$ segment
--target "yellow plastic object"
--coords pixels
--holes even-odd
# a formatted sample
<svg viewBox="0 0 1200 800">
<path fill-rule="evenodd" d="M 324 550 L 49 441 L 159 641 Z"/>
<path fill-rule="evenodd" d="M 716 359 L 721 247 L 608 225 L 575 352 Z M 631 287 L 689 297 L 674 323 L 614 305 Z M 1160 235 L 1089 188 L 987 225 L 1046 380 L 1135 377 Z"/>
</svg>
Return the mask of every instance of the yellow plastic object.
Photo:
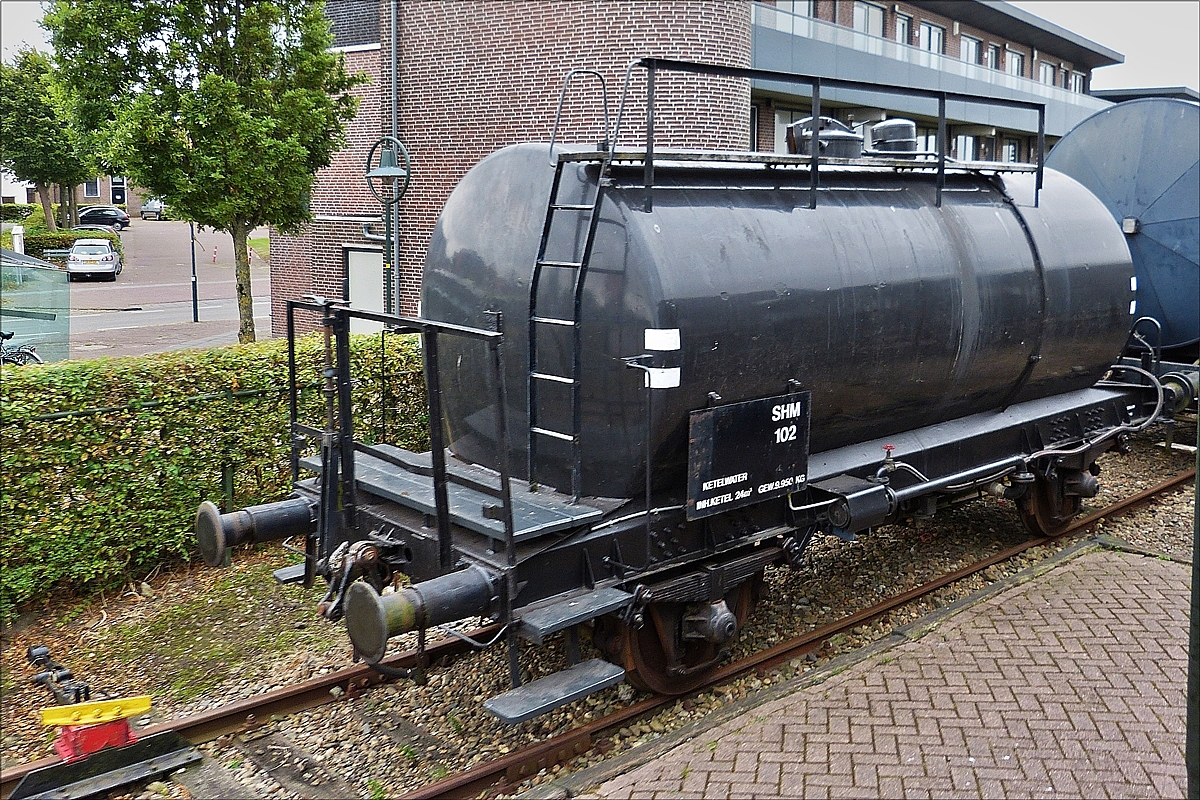
<svg viewBox="0 0 1200 800">
<path fill-rule="evenodd" d="M 118 699 L 57 706 L 41 710 L 42 724 L 48 726 L 65 726 L 86 725 L 112 721 L 131 717 L 146 713 L 152 706 L 151 696 L 139 696 Z"/>
</svg>

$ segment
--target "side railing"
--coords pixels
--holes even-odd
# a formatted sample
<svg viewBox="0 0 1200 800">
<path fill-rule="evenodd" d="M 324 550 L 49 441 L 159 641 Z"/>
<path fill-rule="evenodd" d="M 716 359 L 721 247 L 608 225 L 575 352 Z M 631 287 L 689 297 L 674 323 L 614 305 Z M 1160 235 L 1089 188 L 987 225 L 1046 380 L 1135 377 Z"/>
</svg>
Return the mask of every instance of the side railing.
<svg viewBox="0 0 1200 800">
<path fill-rule="evenodd" d="M 454 560 L 447 486 L 451 481 L 494 498 L 500 502 L 509 572 L 516 566 L 516 556 L 510 482 L 508 435 L 504 405 L 505 391 L 502 364 L 502 319 L 496 314 L 496 330 L 484 330 L 418 318 L 353 308 L 340 301 L 308 296 L 302 300 L 288 300 L 286 307 L 290 395 L 289 400 L 292 481 L 299 480 L 301 452 L 314 442 L 320 445 L 322 462 L 320 539 L 310 536 L 305 568 L 311 571 L 320 555 L 317 548 L 326 555 L 337 545 L 337 532 L 354 530 L 356 509 L 355 454 L 366 454 L 413 473 L 433 478 L 440 567 L 443 572 L 453 569 Z M 349 336 L 351 318 L 381 323 L 386 333 L 416 333 L 422 335 L 432 466 L 422 466 L 384 449 L 354 440 Z M 444 335 L 477 341 L 487 348 L 495 393 L 499 478 L 498 485 L 447 471 L 439 364 L 439 343 Z M 326 403 L 323 429 L 299 422 L 295 316 L 298 310 L 319 313 L 325 340 L 323 373 Z"/>
</svg>

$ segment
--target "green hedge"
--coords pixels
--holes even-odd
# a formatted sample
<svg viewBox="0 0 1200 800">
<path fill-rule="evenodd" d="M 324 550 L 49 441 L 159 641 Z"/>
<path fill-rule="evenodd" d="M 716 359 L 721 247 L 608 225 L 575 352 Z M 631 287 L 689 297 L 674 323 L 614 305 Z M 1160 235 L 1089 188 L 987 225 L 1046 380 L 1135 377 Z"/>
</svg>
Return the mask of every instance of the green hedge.
<svg viewBox="0 0 1200 800">
<path fill-rule="evenodd" d="M 21 222 L 25 220 L 32 214 L 35 209 L 40 207 L 36 204 L 12 203 L 3 203 L 0 207 L 0 221 L 13 222 Z"/>
<path fill-rule="evenodd" d="M 57 264 L 65 266 L 65 259 L 59 258 L 46 259 L 44 255 L 46 250 L 65 249 L 70 249 L 77 239 L 91 239 L 95 238 L 106 239 L 110 241 L 120 256 L 124 259 L 123 249 L 120 237 L 116 234 L 112 234 L 98 231 L 76 231 L 72 230 L 53 233 L 38 233 L 26 235 L 25 240 L 25 253 L 33 257 L 50 261 Z"/>
<path fill-rule="evenodd" d="M 0 530 L 0 614 L 60 592 L 81 593 L 119 586 L 160 566 L 188 559 L 196 552 L 191 527 L 197 505 L 205 499 L 237 507 L 280 499 L 290 491 L 286 341 L 274 340 L 205 351 L 180 351 L 141 357 L 61 362 L 42 366 L 4 367 L 0 390 Z M 424 387 L 418 347 L 407 337 L 352 336 L 356 436 L 367 441 L 386 441 L 417 450 L 427 449 Z M 319 389 L 324 339 L 312 334 L 297 342 L 302 422 L 321 428 L 325 402 Z M 233 499 L 224 498 L 223 474 L 233 474 Z M 381 364 L 385 365 L 387 406 L 385 415 Z"/>
</svg>

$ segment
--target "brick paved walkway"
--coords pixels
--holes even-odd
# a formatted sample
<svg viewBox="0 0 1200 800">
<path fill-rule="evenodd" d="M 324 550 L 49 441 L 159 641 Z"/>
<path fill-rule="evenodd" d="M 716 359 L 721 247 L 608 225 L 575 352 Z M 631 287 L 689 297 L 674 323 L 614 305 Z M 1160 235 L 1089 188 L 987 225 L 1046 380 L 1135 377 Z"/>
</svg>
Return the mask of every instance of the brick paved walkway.
<svg viewBox="0 0 1200 800">
<path fill-rule="evenodd" d="M 960 613 L 919 639 L 894 647 L 816 685 L 758 707 L 583 795 L 596 798 L 906 797 L 1183 797 L 1187 786 L 1184 756 L 1190 567 L 1130 553 L 1089 552 L 1027 584 L 1016 587 Z"/>
</svg>

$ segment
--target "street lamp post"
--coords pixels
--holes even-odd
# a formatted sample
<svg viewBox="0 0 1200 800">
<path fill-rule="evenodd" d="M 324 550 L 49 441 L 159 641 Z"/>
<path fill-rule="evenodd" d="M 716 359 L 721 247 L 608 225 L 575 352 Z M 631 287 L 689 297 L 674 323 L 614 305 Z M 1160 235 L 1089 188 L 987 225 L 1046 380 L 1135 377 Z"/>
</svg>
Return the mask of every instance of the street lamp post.
<svg viewBox="0 0 1200 800">
<path fill-rule="evenodd" d="M 384 297 L 385 313 L 396 313 L 396 267 L 399 256 L 399 239 L 397 229 L 397 205 L 409 186 L 411 163 L 408 152 L 396 137 L 384 136 L 375 142 L 368 154 L 366 178 L 369 189 L 384 207 L 385 243 L 383 263 Z M 375 166 L 376 153 L 378 153 L 378 162 Z M 402 156 L 403 166 L 399 165 Z"/>
</svg>

